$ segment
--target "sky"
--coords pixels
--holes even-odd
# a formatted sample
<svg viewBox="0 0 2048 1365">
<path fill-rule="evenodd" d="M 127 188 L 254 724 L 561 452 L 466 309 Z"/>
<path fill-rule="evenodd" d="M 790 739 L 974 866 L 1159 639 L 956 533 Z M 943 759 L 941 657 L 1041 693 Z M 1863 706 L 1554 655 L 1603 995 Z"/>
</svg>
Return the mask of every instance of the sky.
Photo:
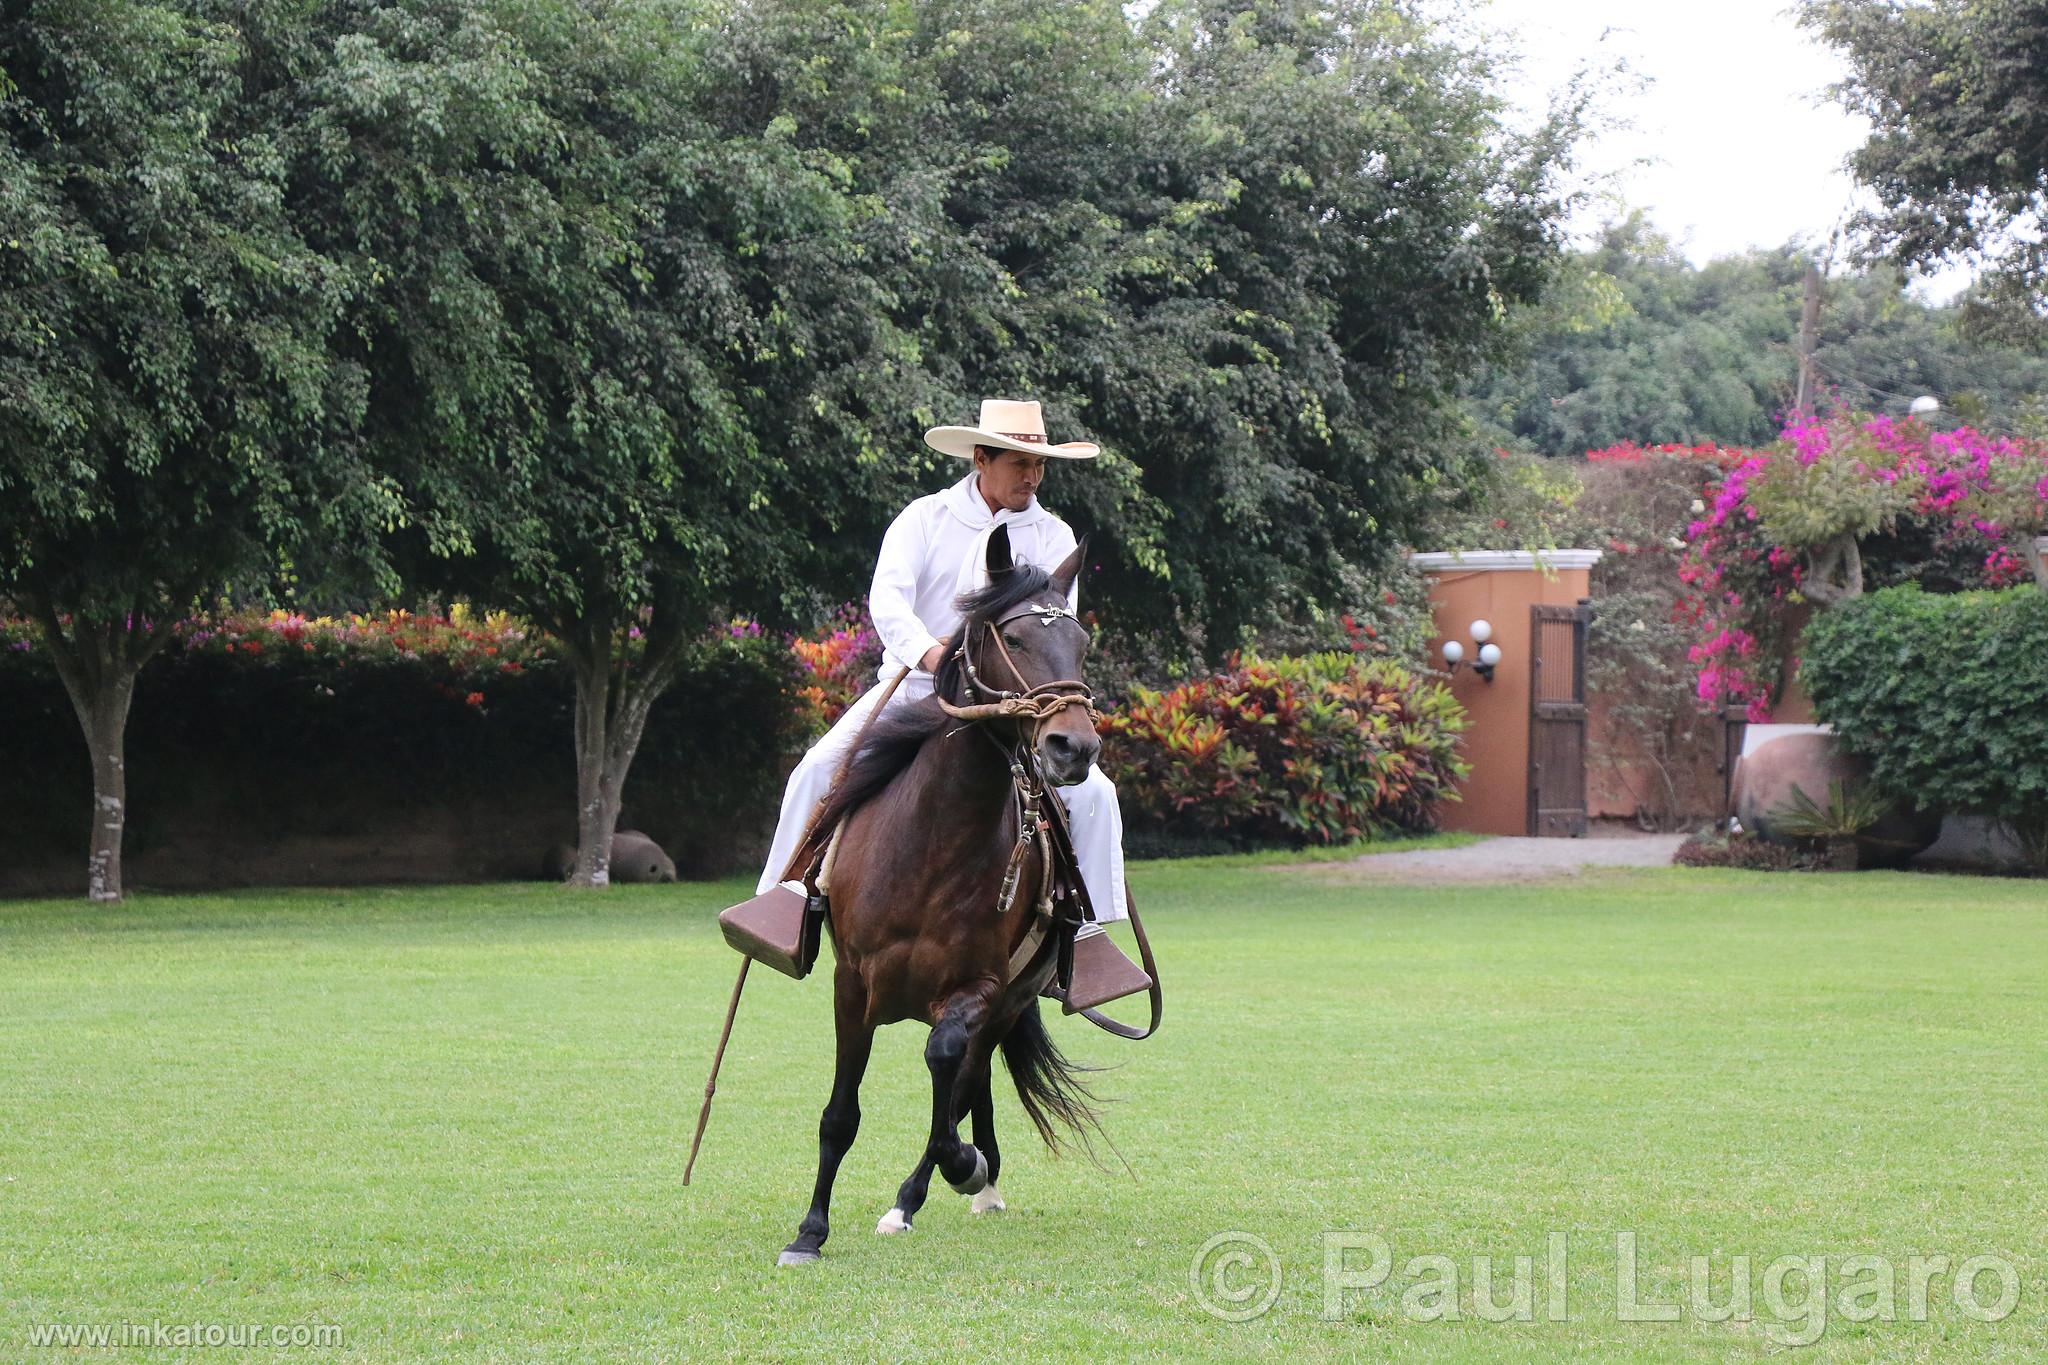
<svg viewBox="0 0 2048 1365">
<path fill-rule="evenodd" d="M 1845 73 L 1842 59 L 1798 28 L 1785 0 L 1495 0 L 1469 14 L 1476 23 L 1518 35 L 1524 62 L 1513 92 L 1524 106 L 1536 110 L 1583 65 L 1626 63 L 1630 76 L 1602 82 L 1604 109 L 1634 126 L 1604 132 L 1585 150 L 1587 170 L 1616 175 L 1615 186 L 1630 207 L 1638 207 L 1697 264 L 1753 246 L 1772 247 L 1796 239 L 1820 249 L 1860 199 L 1844 160 L 1865 139 L 1866 123 L 1825 98 L 1825 87 Z M 1945 300 L 1968 282 L 1966 273 L 1951 270 L 1915 288 L 1923 296 Z"/>
</svg>

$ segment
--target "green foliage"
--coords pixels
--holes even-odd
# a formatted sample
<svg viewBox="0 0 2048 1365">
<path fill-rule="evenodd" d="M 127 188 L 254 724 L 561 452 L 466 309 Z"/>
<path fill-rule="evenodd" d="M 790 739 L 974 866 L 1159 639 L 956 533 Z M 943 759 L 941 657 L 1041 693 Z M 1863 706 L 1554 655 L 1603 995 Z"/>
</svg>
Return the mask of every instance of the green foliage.
<svg viewBox="0 0 2048 1365">
<path fill-rule="evenodd" d="M 1915 507 L 1916 491 L 1904 481 L 1887 482 L 1871 477 L 1872 463 L 1862 457 L 1877 447 L 1869 442 L 1862 448 L 1846 443 L 1826 458 L 1807 463 L 1789 458 L 1774 459 L 1748 486 L 1748 504 L 1756 510 L 1762 534 L 1775 544 L 1810 552 L 1846 537 L 1860 540 L 1880 530 L 1891 530 L 1900 516 Z"/>
<path fill-rule="evenodd" d="M 2048 0 L 2001 0 L 1995 4 L 1950 0 L 1908 5 L 1882 0 L 1805 0 L 1802 22 L 1847 58 L 1850 75 L 1835 90 L 1841 104 L 1870 123 L 1869 140 L 1850 157 L 1854 173 L 1877 197 L 1878 207 L 1860 217 L 1873 249 L 1905 264 L 1928 267 L 1966 255 L 1986 260 L 1994 269 L 1976 290 L 1981 324 L 2038 342 L 2048 335 L 2042 304 L 2048 299 L 2048 249 L 2038 225 L 2048 206 Z"/>
<path fill-rule="evenodd" d="M 322 601 L 438 582 L 569 628 L 657 605 L 656 637 L 686 635 L 716 608 L 790 623 L 843 599 L 865 579 L 878 529 L 906 498 L 958 472 L 916 437 L 992 392 L 1043 396 L 1061 428 L 1104 440 L 1104 460 L 1062 473 L 1047 497 L 1098 538 L 1101 580 L 1088 588 L 1111 630 L 1166 631 L 1173 655 L 1219 654 L 1274 620 L 1335 615 L 1417 517 L 1423 478 L 1447 470 L 1460 424 L 1452 390 L 1506 340 L 1505 311 L 1539 296 L 1554 266 L 1574 112 L 1525 135 L 1502 126 L 1497 53 L 1386 4 L 1160 4 L 1135 24 L 1116 3 L 613 3 L 197 4 L 176 9 L 42 0 L 0 30 L 10 130 L 0 202 L 0 433 L 26 462 L 0 490 L 66 524 L 174 543 L 206 587 L 263 566 Z M 123 509 L 101 469 L 114 452 L 208 498 Z M 96 592 L 128 611 L 146 554 L 71 555 L 129 577 Z M 194 516 L 234 541 L 233 563 L 195 549 Z M 164 451 L 182 439 L 198 463 L 171 478 Z"/>
<path fill-rule="evenodd" d="M 1458 799 L 1452 784 L 1469 771 L 1456 749 L 1467 718 L 1446 687 L 1389 662 L 1325 653 L 1287 659 L 1243 658 L 1225 671 L 1159 693 L 1141 688 L 1105 724 L 1105 768 L 1117 782 L 1128 821 L 1157 834 L 1215 837 L 1235 842 L 1338 843 L 1395 830 L 1431 829 L 1435 802 Z"/>
<path fill-rule="evenodd" d="M 2032 587 L 1936 596 L 1904 585 L 1865 595 L 1818 616 L 1805 632 L 1800 675 L 1822 720 L 1833 726 L 1847 748 L 1870 762 L 1874 782 L 1884 793 L 1925 810 L 1981 813 L 2012 827 L 2036 866 L 2048 866 L 2048 595 Z"/>
<path fill-rule="evenodd" d="M 1571 116 L 1526 136 L 1504 128 L 1493 93 L 1499 57 L 1398 7 L 1354 0 L 1308 5 L 1167 0 L 1134 25 L 1112 1 L 959 0 L 928 6 L 828 6 L 788 0 L 745 8 L 730 60 L 744 63 L 748 116 L 779 99 L 799 144 L 841 152 L 858 202 L 862 270 L 877 273 L 883 304 L 860 317 L 877 349 L 825 379 L 814 419 L 793 413 L 789 449 L 822 452 L 806 469 L 838 520 L 819 577 L 850 590 L 869 570 L 875 534 L 912 485 L 927 489 L 959 467 L 918 447 L 923 424 L 966 416 L 986 393 L 1043 397 L 1055 426 L 1102 441 L 1104 460 L 1055 472 L 1044 496 L 1080 528 L 1098 532 L 1085 597 L 1131 653 L 1173 664 L 1218 657 L 1278 621 L 1307 626 L 1358 606 L 1356 587 L 1386 564 L 1423 507 L 1422 479 L 1450 470 L 1462 425 L 1453 394 L 1462 376 L 1504 344 L 1506 307 L 1538 297 L 1558 259 L 1559 174 L 1570 152 Z"/>
<path fill-rule="evenodd" d="M 1582 488 L 1575 465 L 1504 448 L 1466 459 L 1460 478 L 1433 486 L 1434 507 L 1426 533 L 1427 548 L 1451 550 L 1523 550 L 1539 552 L 1578 545 L 1590 530 L 1574 509 Z"/>
<path fill-rule="evenodd" d="M 54 633 L 61 615 L 102 633 L 146 634 L 145 620 L 178 616 L 202 590 L 273 573 L 310 538 L 344 538 L 387 490 L 361 473 L 347 434 L 365 410 L 365 376 L 336 343 L 351 288 L 346 271 L 306 242 L 286 209 L 290 171 L 273 122 L 246 94 L 245 77 L 261 57 L 245 18 L 259 26 L 276 6 L 211 3 L 156 5 L 38 0 L 0 18 L 0 528 L 0 592 L 32 605 Z"/>
<path fill-rule="evenodd" d="M 400 568 L 494 605 L 513 606 L 584 649 L 647 607 L 651 655 L 677 647 L 719 609 L 786 614 L 785 585 L 806 542 L 805 509 L 788 497 L 788 463 L 748 408 L 750 390 L 807 391 L 804 321 L 824 307 L 819 282 L 852 266 L 843 166 L 765 131 L 736 142 L 712 125 L 708 110 L 725 96 L 705 75 L 710 11 L 634 1 L 606 6 L 410 3 L 384 7 L 318 6 L 308 27 L 270 35 L 309 63 L 285 146 L 302 230 L 354 269 L 351 352 L 373 379 L 363 436 L 380 467 L 409 497 L 391 526 Z M 864 304 L 841 287 L 837 306 Z"/>
<path fill-rule="evenodd" d="M 1844 782 L 1838 778 L 1830 782 L 1825 806 L 1815 802 L 1800 785 L 1793 784 L 1789 800 L 1769 813 L 1770 829 L 1790 837 L 1825 840 L 1851 838 L 1884 818 L 1895 803 L 1867 786 L 1851 794 L 1846 791 Z"/>
<path fill-rule="evenodd" d="M 1797 247 L 1757 250 L 1695 266 L 1635 214 L 1606 230 L 1599 245 L 1570 261 L 1560 288 L 1567 302 L 1547 302 L 1513 319 L 1525 358 L 1483 370 L 1467 390 L 1467 406 L 1488 441 L 1567 456 L 1619 443 L 1763 445 L 1775 437 L 1796 393 L 1796 342 L 1807 253 Z M 1930 306 L 1906 293 L 1898 270 L 1882 266 L 1862 274 L 1837 273 L 1825 282 L 1816 358 L 1823 398 L 1846 407 L 1901 413 L 1908 397 L 1931 392 L 1978 426 L 2012 430 L 2026 425 L 2048 391 L 2048 359 L 1961 331 L 1959 309 Z M 1604 281 L 1619 297 L 1619 305 L 1589 294 L 1588 281 Z"/>
</svg>

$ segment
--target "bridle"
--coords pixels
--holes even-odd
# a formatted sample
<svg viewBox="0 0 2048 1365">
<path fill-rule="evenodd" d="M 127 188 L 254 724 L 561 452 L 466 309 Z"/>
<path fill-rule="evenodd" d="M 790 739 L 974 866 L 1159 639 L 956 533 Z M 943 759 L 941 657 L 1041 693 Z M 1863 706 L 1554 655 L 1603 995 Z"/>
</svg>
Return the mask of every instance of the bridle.
<svg viewBox="0 0 2048 1365">
<path fill-rule="evenodd" d="M 1002 752 L 1009 767 L 1018 813 L 1018 835 L 996 900 L 997 914 L 1008 912 L 1016 899 L 1025 856 L 1036 848 L 1041 868 L 1034 926 L 1011 956 L 1010 975 L 1013 979 L 1035 954 L 1054 915 L 1051 840 L 1054 815 L 1046 801 L 1047 785 L 1040 768 L 1036 744 L 1046 724 L 1070 707 L 1084 707 L 1092 723 L 1101 723 L 1088 685 L 1075 678 L 1029 684 L 1003 640 L 1002 627 L 1031 616 L 1049 630 L 1065 619 L 1086 630 L 1064 600 L 1024 604 L 984 624 L 996 653 L 1021 691 L 995 687 L 984 680 L 971 648 L 971 634 L 965 630 L 953 656 L 960 661 L 970 696 L 983 699 L 958 706 L 942 696 L 935 698 L 944 713 L 966 724 L 1009 719 L 1030 721 L 1007 745 L 984 727 L 981 732 Z"/>
<path fill-rule="evenodd" d="M 965 632 L 953 655 L 961 662 L 970 695 L 984 699 L 959 706 L 940 696 L 940 708 L 955 719 L 971 723 L 999 719 L 1029 719 L 1035 732 L 1067 708 L 1081 705 L 1098 724 L 1101 718 L 1088 685 L 1076 678 L 1029 684 L 1004 642 L 1001 627 L 1027 617 L 1035 617 L 1043 628 L 1052 628 L 1064 619 L 1080 626 L 1079 617 L 1063 602 L 1040 602 L 1020 606 L 984 625 L 997 654 L 1021 690 L 997 689 L 984 681 Z"/>
</svg>

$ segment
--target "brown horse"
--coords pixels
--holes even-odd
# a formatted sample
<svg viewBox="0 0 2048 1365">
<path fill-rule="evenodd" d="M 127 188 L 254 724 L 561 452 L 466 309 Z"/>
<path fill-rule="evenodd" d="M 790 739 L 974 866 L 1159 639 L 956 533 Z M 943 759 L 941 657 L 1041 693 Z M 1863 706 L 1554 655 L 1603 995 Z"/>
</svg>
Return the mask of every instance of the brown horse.
<svg viewBox="0 0 2048 1365">
<path fill-rule="evenodd" d="M 815 1262 L 829 1234 L 828 1212 L 834 1177 L 859 1128 L 858 1093 L 877 1027 L 916 1018 L 933 1029 L 925 1051 L 933 1086 L 932 1122 L 925 1150 L 876 1231 L 904 1231 L 924 1203 L 934 1168 L 956 1192 L 977 1196 L 976 1212 L 1002 1204 L 994 1189 L 1001 1165 L 992 1119 L 991 1060 L 999 1046 L 1024 1108 L 1048 1146 L 1057 1146 L 1056 1122 L 1081 1130 L 1095 1118 L 1075 1070 L 1054 1045 L 1039 1015 L 1038 996 L 1054 972 L 1058 935 L 1050 932 L 1014 975 L 1010 964 L 1032 928 L 1041 886 L 1040 844 L 1019 840 L 1018 783 L 1083 781 L 1100 747 L 1080 671 L 1090 637 L 1067 607 L 1082 548 L 1051 572 L 1013 563 L 1006 529 L 998 528 L 988 540 L 989 588 L 961 599 L 960 641 L 937 672 L 933 698 L 894 709 L 876 722 L 812 825 L 824 831 L 844 816 L 845 829 L 829 870 L 837 1061 L 834 1083 L 820 1122 L 819 1164 L 812 1203 L 780 1264 Z M 970 1115 L 973 1143 L 961 1142 L 957 1126 Z M 1013 850 L 1022 854 L 1017 881 L 1010 883 Z"/>
</svg>

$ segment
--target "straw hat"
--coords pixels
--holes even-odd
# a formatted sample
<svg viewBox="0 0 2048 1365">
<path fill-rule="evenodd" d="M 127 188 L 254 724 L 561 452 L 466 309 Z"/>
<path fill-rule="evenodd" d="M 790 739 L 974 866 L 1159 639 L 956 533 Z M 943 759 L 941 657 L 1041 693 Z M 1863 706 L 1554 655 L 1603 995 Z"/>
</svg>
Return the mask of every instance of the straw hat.
<svg viewBox="0 0 2048 1365">
<path fill-rule="evenodd" d="M 976 445 L 1069 459 L 1092 459 L 1100 453 L 1097 444 L 1086 442 L 1049 443 L 1039 402 L 991 399 L 982 401 L 978 426 L 938 426 L 925 433 L 926 443 L 936 451 L 971 459 Z"/>
</svg>

